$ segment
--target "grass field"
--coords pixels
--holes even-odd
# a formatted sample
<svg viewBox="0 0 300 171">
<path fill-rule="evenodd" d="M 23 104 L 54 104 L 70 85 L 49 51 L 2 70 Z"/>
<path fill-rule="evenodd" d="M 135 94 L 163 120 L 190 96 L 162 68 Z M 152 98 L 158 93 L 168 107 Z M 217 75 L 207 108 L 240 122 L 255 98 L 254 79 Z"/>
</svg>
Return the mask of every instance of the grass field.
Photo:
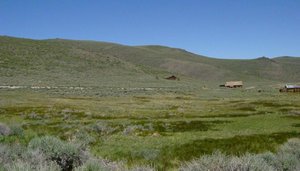
<svg viewBox="0 0 300 171">
<path fill-rule="evenodd" d="M 182 49 L 159 46 L 131 46 L 102 42 L 55 39 L 37 40 L 0 36 L 0 170 L 47 170 L 56 171 L 61 169 L 67 171 L 82 167 L 79 171 L 88 170 L 95 171 L 113 161 L 119 169 L 101 169 L 105 170 L 128 170 L 140 166 L 145 169 L 166 170 L 188 170 L 189 166 L 208 165 L 204 162 L 223 161 L 234 163 L 238 157 L 239 166 L 251 161 L 268 152 L 265 157 L 277 164 L 284 163 L 277 170 L 300 170 L 300 159 L 295 152 L 293 157 L 289 156 L 293 149 L 298 149 L 299 142 L 291 138 L 300 138 L 300 93 L 279 93 L 277 89 L 288 83 L 295 84 L 299 83 L 300 61 L 298 57 L 287 57 L 244 59 L 223 59 L 211 58 L 191 53 Z M 242 80 L 245 88 L 237 89 L 226 89 L 217 86 L 231 80 Z M 174 74 L 180 80 L 172 81 L 164 79 Z M 264 160 L 257 161 L 258 167 Z M 290 166 L 285 163 L 295 163 Z"/>
<path fill-rule="evenodd" d="M 242 89 L 204 89 L 184 91 L 170 89 L 166 90 L 151 89 L 147 90 L 134 89 L 130 91 L 121 89 L 114 94 L 100 95 L 108 90 L 91 88 L 92 95 L 81 95 L 75 92 L 55 93 L 44 90 L 20 89 L 12 90 L 0 89 L 0 118 L 1 122 L 11 126 L 20 125 L 25 133 L 21 136 L 0 136 L 0 143 L 5 144 L 13 144 L 18 143 L 26 145 L 31 139 L 45 135 L 52 135 L 67 141 L 71 141 L 81 139 L 89 144 L 90 150 L 94 155 L 116 161 L 124 161 L 128 166 L 141 165 L 149 165 L 159 170 L 177 169 L 183 161 L 189 161 L 205 154 L 211 154 L 217 151 L 238 156 L 247 153 L 262 153 L 268 151 L 275 152 L 279 146 L 291 138 L 300 137 L 300 94 L 280 93 L 276 90 L 266 90 L 259 92 L 255 89 L 248 90 Z"/>
</svg>

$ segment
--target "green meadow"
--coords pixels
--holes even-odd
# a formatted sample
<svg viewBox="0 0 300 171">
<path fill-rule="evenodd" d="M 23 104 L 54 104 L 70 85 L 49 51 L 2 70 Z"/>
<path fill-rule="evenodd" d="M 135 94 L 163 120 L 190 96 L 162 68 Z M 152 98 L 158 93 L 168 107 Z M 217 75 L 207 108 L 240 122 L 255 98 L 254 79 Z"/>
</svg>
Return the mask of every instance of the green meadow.
<svg viewBox="0 0 300 171">
<path fill-rule="evenodd" d="M 216 171 L 225 170 L 259 170 L 294 171 L 300 169 L 300 128 L 300 93 L 279 93 L 278 89 L 288 83 L 300 83 L 300 58 L 287 56 L 271 58 L 263 57 L 252 59 L 220 59 L 197 55 L 182 49 L 154 45 L 146 46 L 128 46 L 113 43 L 57 39 L 37 40 L 0 36 L 0 171 L 29 171 L 33 170 L 52 171 L 94 171 L 103 170 L 124 171 L 135 170 L 212 170 Z M 239 81 L 243 81 L 243 88 L 231 89 L 218 87 L 228 81 Z M 177 80 L 166 80 L 172 75 L 177 76 Z"/>
<path fill-rule="evenodd" d="M 225 154 L 239 156 L 249 153 L 263 153 L 267 151 L 274 152 L 290 138 L 300 138 L 300 94 L 286 93 L 280 93 L 276 90 L 266 90 L 259 92 L 255 89 L 248 90 L 242 89 L 201 89 L 190 91 L 179 90 L 175 91 L 160 91 L 153 89 L 152 92 L 134 90 L 130 91 L 122 90 L 113 95 L 102 95 L 97 94 L 88 96 L 78 95 L 80 93 L 52 93 L 47 90 L 17 89 L 13 90 L 0 89 L 0 119 L 2 123 L 11 126 L 20 126 L 24 131 L 23 135 L 0 136 L 0 144 L 22 144 L 27 145 L 33 138 L 48 135 L 54 136 L 68 142 L 77 141 L 84 141 L 93 155 L 113 161 L 122 161 L 129 167 L 137 165 L 147 165 L 159 170 L 171 170 L 180 167 L 181 163 L 209 154 L 219 151 Z M 92 88 L 88 91 L 99 91 Z"/>
</svg>

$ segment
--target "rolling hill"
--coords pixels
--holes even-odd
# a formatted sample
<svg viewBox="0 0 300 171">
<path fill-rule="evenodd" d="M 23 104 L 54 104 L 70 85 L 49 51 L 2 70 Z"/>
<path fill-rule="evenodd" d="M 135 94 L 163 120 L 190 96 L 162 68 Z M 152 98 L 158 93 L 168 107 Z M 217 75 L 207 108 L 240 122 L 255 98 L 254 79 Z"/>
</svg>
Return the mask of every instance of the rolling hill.
<svg viewBox="0 0 300 171">
<path fill-rule="evenodd" d="M 155 45 L 149 46 L 128 46 L 112 43 L 89 41 L 82 41 L 58 39 L 37 40 L 0 36 L 0 79 L 1 85 L 75 85 L 100 86 L 172 86 L 175 82 L 164 80 L 165 77 L 173 74 L 178 75 L 182 78 L 180 82 L 176 82 L 176 84 L 185 84 L 187 80 L 190 81 L 214 83 L 221 83 L 227 80 L 241 80 L 251 82 L 273 82 L 277 83 L 294 82 L 300 82 L 300 58 L 294 57 L 261 58 L 245 60 L 222 59 L 212 58 L 191 53 L 181 49 Z"/>
</svg>

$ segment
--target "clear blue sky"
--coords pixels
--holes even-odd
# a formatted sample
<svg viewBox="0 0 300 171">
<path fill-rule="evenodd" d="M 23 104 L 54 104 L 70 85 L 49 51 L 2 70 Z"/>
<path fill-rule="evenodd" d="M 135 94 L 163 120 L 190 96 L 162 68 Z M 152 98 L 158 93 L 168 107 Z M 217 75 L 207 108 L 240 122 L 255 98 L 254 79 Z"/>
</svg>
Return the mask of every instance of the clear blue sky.
<svg viewBox="0 0 300 171">
<path fill-rule="evenodd" d="M 0 0 L 0 35 L 41 39 L 53 38 L 82 39 L 113 42 L 130 45 L 139 45 L 156 44 L 182 48 L 195 53 L 220 58 L 253 58 L 263 56 L 273 57 L 283 55 L 300 56 L 300 0 L 202 0 L 81 0 Z"/>
</svg>

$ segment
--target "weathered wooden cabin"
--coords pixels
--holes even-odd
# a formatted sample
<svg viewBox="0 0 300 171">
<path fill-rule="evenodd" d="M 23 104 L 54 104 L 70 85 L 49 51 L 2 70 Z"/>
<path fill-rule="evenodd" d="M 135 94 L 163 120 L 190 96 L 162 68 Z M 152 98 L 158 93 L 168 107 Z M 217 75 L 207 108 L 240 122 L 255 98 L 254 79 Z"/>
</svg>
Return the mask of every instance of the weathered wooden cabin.
<svg viewBox="0 0 300 171">
<path fill-rule="evenodd" d="M 282 92 L 300 92 L 300 86 L 298 85 L 286 85 L 278 91 Z"/>
<path fill-rule="evenodd" d="M 243 81 L 229 81 L 227 82 L 226 82 L 224 86 L 230 88 L 236 88 L 243 87 Z"/>
</svg>

